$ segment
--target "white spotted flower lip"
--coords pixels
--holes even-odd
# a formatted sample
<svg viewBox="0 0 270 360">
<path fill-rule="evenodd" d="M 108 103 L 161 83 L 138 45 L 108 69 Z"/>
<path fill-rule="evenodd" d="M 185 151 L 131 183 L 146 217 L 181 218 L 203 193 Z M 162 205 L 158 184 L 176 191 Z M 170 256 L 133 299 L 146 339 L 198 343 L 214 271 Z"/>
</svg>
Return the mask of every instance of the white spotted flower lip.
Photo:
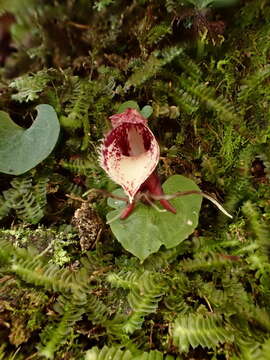
<svg viewBox="0 0 270 360">
<path fill-rule="evenodd" d="M 160 153 L 159 146 L 153 134 L 147 125 L 147 120 L 135 109 L 128 108 L 122 113 L 113 115 L 110 118 L 113 128 L 104 138 L 100 150 L 100 165 L 106 172 L 113 181 L 120 185 L 128 196 L 130 204 L 133 202 L 134 197 L 142 185 L 154 171 L 158 163 Z"/>
</svg>

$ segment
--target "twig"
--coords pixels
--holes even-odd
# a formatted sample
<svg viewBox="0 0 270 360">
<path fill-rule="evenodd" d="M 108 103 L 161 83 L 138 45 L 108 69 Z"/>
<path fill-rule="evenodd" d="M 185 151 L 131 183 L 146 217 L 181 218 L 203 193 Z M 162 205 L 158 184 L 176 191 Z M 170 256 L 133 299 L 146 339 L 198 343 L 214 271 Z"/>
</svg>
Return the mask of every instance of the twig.
<svg viewBox="0 0 270 360">
<path fill-rule="evenodd" d="M 92 28 L 91 26 L 83 24 L 80 24 L 72 21 L 68 21 L 67 24 L 82 30 L 88 30 Z"/>
<path fill-rule="evenodd" d="M 206 296 L 203 296 L 203 297 L 207 304 L 209 308 L 211 313 L 213 313 L 213 309 L 212 309 L 211 305 Z"/>
<path fill-rule="evenodd" d="M 77 196 L 70 194 L 72 195 L 68 194 L 65 194 L 65 196 L 73 200 L 79 201 L 82 202 L 86 202 L 88 201 L 81 198 L 82 197 L 77 197 Z"/>
<path fill-rule="evenodd" d="M 101 189 L 90 189 L 81 196 L 85 197 L 90 194 L 94 192 L 99 193 L 107 197 L 110 197 L 117 200 L 123 201 L 127 203 L 129 202 L 127 197 L 118 196 L 111 193 L 105 190 Z"/>
</svg>

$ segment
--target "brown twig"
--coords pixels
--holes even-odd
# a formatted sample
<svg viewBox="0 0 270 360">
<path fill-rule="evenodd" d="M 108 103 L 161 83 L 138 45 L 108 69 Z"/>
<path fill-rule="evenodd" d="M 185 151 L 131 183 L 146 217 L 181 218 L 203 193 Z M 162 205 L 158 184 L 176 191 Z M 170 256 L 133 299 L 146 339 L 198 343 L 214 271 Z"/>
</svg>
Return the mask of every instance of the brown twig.
<svg viewBox="0 0 270 360">
<path fill-rule="evenodd" d="M 107 191 L 108 190 L 98 189 L 91 189 L 84 193 L 83 196 L 84 197 L 92 193 L 93 192 L 99 193 L 106 197 L 110 197 L 117 200 L 123 201 L 127 203 L 129 202 L 127 197 L 125 197 L 119 196 Z"/>
<path fill-rule="evenodd" d="M 92 28 L 91 26 L 83 24 L 80 24 L 72 21 L 68 21 L 67 24 L 82 30 L 88 30 Z"/>
</svg>

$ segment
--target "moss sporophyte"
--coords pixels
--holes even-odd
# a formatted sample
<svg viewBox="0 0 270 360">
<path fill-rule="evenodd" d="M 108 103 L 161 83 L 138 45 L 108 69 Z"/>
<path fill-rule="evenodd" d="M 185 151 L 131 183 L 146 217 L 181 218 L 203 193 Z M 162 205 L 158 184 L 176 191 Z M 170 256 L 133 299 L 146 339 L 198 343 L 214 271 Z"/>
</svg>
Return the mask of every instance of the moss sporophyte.
<svg viewBox="0 0 270 360">
<path fill-rule="evenodd" d="M 142 116 L 136 109 L 128 108 L 123 112 L 116 114 L 110 117 L 111 123 L 113 128 L 104 138 L 100 149 L 99 160 L 101 166 L 106 172 L 111 179 L 122 187 L 128 198 L 119 197 L 109 193 L 106 195 L 126 201 L 127 205 L 120 214 L 120 219 L 125 219 L 131 214 L 137 201 L 142 200 L 160 211 L 155 205 L 153 201 L 158 200 L 165 210 L 169 211 L 176 214 L 176 209 L 170 204 L 169 200 L 174 198 L 193 194 L 197 194 L 202 196 L 213 202 L 216 206 L 228 216 L 231 217 L 216 200 L 200 191 L 192 190 L 179 192 L 169 195 L 164 194 L 156 168 L 159 160 L 160 150 L 154 135 L 147 125 L 147 119 Z"/>
</svg>

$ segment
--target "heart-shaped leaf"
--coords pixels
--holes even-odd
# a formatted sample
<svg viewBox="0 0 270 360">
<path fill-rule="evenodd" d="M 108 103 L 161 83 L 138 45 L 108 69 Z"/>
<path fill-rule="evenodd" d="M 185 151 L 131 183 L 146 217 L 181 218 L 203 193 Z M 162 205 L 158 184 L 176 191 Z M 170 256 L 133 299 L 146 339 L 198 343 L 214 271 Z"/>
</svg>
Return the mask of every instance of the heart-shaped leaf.
<svg viewBox="0 0 270 360">
<path fill-rule="evenodd" d="M 0 111 L 0 172 L 15 175 L 19 175 L 24 173 L 34 167 L 46 158 L 52 151 L 57 141 L 60 130 L 60 125 L 55 110 L 49 105 L 43 104 L 36 107 L 38 113 L 36 118 L 31 127 L 27 129 L 22 128 L 12 121 L 12 120 L 6 112 Z"/>
<path fill-rule="evenodd" d="M 126 109 L 130 108 L 135 109 L 139 111 L 139 106 L 137 102 L 132 100 L 128 100 L 130 101 L 127 101 L 121 104 L 118 109 L 117 113 L 121 113 L 125 111 Z"/>
<path fill-rule="evenodd" d="M 170 201 L 177 210 L 177 214 L 173 214 L 169 212 L 159 212 L 155 209 L 142 203 L 138 204 L 133 212 L 127 219 L 123 220 L 118 219 L 109 224 L 115 236 L 125 249 L 135 255 L 142 261 L 146 259 L 149 255 L 158 251 L 161 245 L 165 245 L 166 248 L 171 248 L 177 246 L 193 232 L 197 225 L 202 200 L 202 196 L 195 194 L 176 198 Z M 172 194 L 179 191 L 195 190 L 200 191 L 198 187 L 192 180 L 180 175 L 174 175 L 168 179 L 163 185 L 164 192 L 167 194 Z M 107 220 L 109 221 L 116 217 L 123 209 L 125 202 L 113 199 L 109 199 L 107 204 L 117 210 L 112 211 L 107 214 Z M 124 196 L 122 190 L 118 189 L 113 193 Z"/>
</svg>

